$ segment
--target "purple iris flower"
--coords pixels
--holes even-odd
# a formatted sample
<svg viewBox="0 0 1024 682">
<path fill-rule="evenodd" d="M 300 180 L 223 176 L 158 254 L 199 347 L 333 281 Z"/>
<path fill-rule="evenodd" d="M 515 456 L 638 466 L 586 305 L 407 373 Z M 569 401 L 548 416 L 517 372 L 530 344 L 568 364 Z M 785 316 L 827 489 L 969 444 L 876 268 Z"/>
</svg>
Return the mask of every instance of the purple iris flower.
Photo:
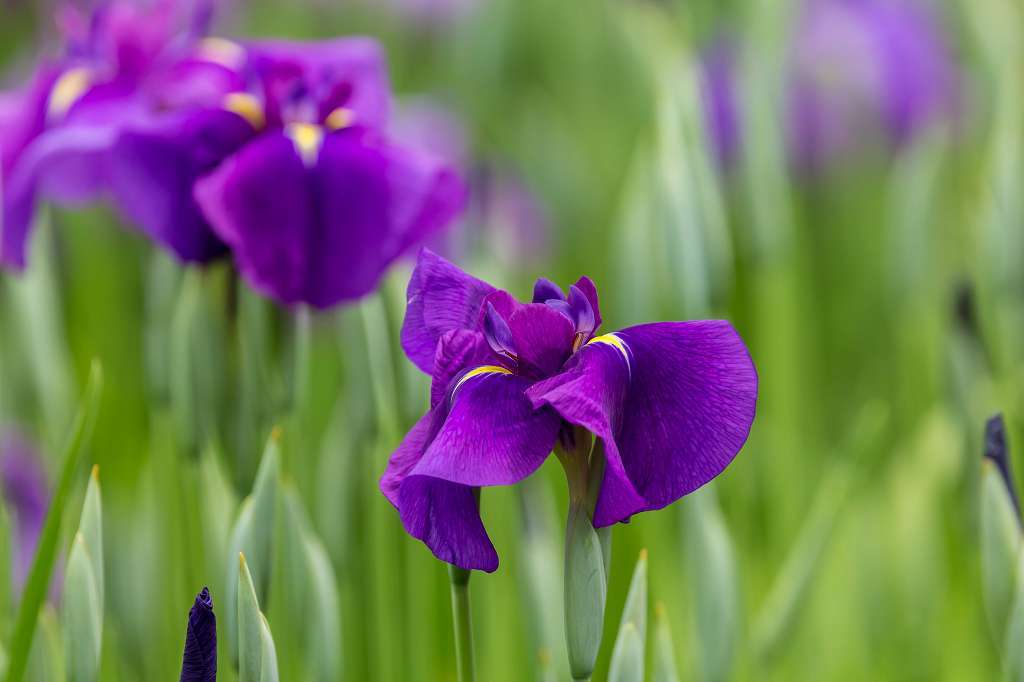
<svg viewBox="0 0 1024 682">
<path fill-rule="evenodd" d="M 304 303 L 323 308 L 370 293 L 389 264 L 448 223 L 462 207 L 467 192 L 457 172 L 435 155 L 395 142 L 385 133 L 391 99 L 385 63 L 379 44 L 368 38 L 345 38 L 316 43 L 260 42 L 243 45 L 223 44 L 236 79 L 210 105 L 184 108 L 130 129 L 121 136 L 112 156 L 112 187 L 121 207 L 149 233 L 170 246 L 183 260 L 206 261 L 229 247 L 239 271 L 254 288 L 286 304 Z"/>
<path fill-rule="evenodd" d="M 935 122 L 955 118 L 957 111 L 957 69 L 939 22 L 926 4 L 912 0 L 807 0 L 798 18 L 786 65 L 786 120 L 789 155 L 795 167 L 806 172 L 819 170 L 832 160 L 863 148 L 866 139 L 881 142 L 889 149 L 898 149 Z M 721 39 L 706 54 L 703 62 L 705 116 L 718 161 L 727 168 L 733 162 L 742 139 L 738 113 L 734 45 Z"/>
<path fill-rule="evenodd" d="M 217 675 L 216 617 L 213 611 L 213 601 L 208 589 L 205 586 L 197 596 L 189 614 L 180 682 L 215 682 Z"/>
<path fill-rule="evenodd" d="M 20 590 L 34 561 L 35 551 L 49 505 L 50 496 L 48 479 L 39 455 L 31 445 L 15 431 L 7 430 L 0 439 L 0 482 L 4 499 L 13 513 L 17 540 L 13 547 L 13 578 L 15 589 Z"/>
<path fill-rule="evenodd" d="M 401 345 L 415 365 L 433 377 L 429 412 L 417 422 L 391 458 L 380 490 L 397 508 L 406 531 L 426 544 L 438 558 L 465 569 L 495 570 L 499 561 L 478 512 L 477 489 L 482 486 L 515 484 L 537 470 L 560 438 L 572 438 L 572 425 L 585 428 L 603 441 L 606 465 L 592 520 L 596 528 L 626 521 L 635 513 L 661 508 L 705 484 L 724 470 L 745 442 L 754 417 L 758 377 L 746 347 L 732 326 L 726 321 L 665 322 L 641 325 L 599 335 L 602 320 L 595 285 L 583 276 L 566 293 L 545 278 L 536 282 L 532 303 L 519 303 L 508 293 L 470 276 L 431 252 L 423 250 L 409 285 Z"/>
<path fill-rule="evenodd" d="M 87 11 L 65 4 L 56 14 L 64 40 L 62 57 L 42 63 L 28 84 L 13 91 L 0 93 L 0 225 L 0 264 L 18 268 L 25 267 L 26 247 L 37 201 L 48 200 L 72 205 L 94 200 L 106 191 L 108 155 L 123 125 L 145 116 L 153 108 L 167 105 L 169 100 L 193 96 L 199 79 L 173 74 L 172 66 L 189 50 L 210 14 L 207 3 L 191 4 L 179 1 L 157 0 L 149 3 L 111 0 L 99 3 Z"/>
</svg>

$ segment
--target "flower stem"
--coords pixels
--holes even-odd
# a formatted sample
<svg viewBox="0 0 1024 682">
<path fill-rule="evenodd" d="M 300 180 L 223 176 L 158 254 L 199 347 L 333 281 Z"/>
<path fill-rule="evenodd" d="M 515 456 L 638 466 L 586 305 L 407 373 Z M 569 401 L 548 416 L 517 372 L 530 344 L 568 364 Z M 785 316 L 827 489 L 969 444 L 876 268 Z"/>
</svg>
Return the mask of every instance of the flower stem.
<svg viewBox="0 0 1024 682">
<path fill-rule="evenodd" d="M 469 588 L 470 571 L 453 566 L 449 566 L 457 667 L 457 679 L 461 682 L 474 682 L 475 678 Z"/>
</svg>

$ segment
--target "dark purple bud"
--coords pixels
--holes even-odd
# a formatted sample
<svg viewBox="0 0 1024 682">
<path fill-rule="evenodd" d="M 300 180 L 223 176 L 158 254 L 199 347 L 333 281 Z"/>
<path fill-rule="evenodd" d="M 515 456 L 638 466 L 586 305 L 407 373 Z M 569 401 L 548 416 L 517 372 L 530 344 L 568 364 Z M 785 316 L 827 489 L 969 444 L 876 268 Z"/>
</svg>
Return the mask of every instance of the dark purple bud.
<svg viewBox="0 0 1024 682">
<path fill-rule="evenodd" d="M 213 601 L 208 589 L 206 586 L 197 596 L 189 615 L 180 682 L 215 682 L 217 673 L 216 617 L 213 611 Z"/>
<path fill-rule="evenodd" d="M 533 303 L 546 303 L 553 300 L 565 301 L 566 297 L 560 287 L 551 281 L 545 278 L 538 278 L 535 283 L 533 293 Z"/>
<path fill-rule="evenodd" d="M 508 324 L 489 301 L 488 303 L 484 321 L 484 336 L 491 349 L 497 354 L 514 360 L 517 356 L 511 331 Z"/>
<path fill-rule="evenodd" d="M 1019 520 L 1021 520 L 1021 512 L 1015 485 L 1013 479 L 1011 465 L 1005 435 L 1005 426 L 1002 414 L 996 414 L 987 421 L 985 432 L 985 444 L 984 457 L 989 459 L 997 466 L 1006 486 Z"/>
</svg>

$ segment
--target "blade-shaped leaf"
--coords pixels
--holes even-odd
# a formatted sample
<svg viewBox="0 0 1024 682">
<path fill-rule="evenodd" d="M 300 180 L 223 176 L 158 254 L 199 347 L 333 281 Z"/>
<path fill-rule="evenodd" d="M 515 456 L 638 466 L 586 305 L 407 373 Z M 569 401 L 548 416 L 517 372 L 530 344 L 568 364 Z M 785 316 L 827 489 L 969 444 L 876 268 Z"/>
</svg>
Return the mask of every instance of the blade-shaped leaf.
<svg viewBox="0 0 1024 682">
<path fill-rule="evenodd" d="M 644 653 L 646 645 L 647 619 L 647 550 L 642 550 L 636 564 L 624 607 L 617 636 L 612 654 L 609 680 L 619 680 L 623 682 L 634 680 L 641 682 L 644 678 Z"/>
<path fill-rule="evenodd" d="M 652 682 L 680 682 L 667 614 L 663 605 L 659 603 L 655 607 L 655 627 L 653 643 L 653 665 Z"/>
<path fill-rule="evenodd" d="M 102 639 L 102 608 L 100 603 L 96 576 L 93 569 L 94 560 L 81 532 L 76 535 L 67 566 L 63 602 L 63 615 L 66 659 L 69 677 L 72 682 L 90 682 L 97 679 Z"/>
<path fill-rule="evenodd" d="M 6 678 L 8 682 L 20 682 L 23 677 L 34 634 L 40 606 L 48 588 L 56 556 L 60 524 L 83 452 L 89 440 L 99 407 L 102 388 L 102 371 L 98 362 L 93 362 L 86 391 L 63 454 L 61 473 L 53 495 L 37 548 L 36 557 L 26 583 L 10 645 L 11 657 Z"/>
</svg>

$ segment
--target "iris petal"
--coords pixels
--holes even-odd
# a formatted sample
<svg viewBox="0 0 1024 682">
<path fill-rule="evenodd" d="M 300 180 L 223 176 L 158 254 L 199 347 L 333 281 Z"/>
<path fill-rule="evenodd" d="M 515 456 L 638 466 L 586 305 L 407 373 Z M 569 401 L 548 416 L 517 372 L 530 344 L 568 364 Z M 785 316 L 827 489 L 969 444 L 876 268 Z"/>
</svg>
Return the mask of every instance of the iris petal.
<svg viewBox="0 0 1024 682">
<path fill-rule="evenodd" d="M 484 299 L 497 290 L 489 284 L 469 275 L 453 264 L 424 247 L 420 253 L 407 289 L 407 306 L 401 333 L 402 348 L 413 363 L 424 372 L 432 375 L 434 368 L 434 360 L 438 342 L 445 333 L 459 329 L 477 331 Z"/>
<path fill-rule="evenodd" d="M 552 406 L 569 422 L 584 426 L 603 439 L 608 464 L 593 519 L 597 527 L 628 519 L 633 513 L 663 507 L 711 480 L 726 468 L 745 441 L 754 417 L 757 391 L 757 373 L 744 344 L 729 323 L 721 321 L 655 323 L 628 328 L 614 334 L 619 343 L 598 341 L 586 345 L 573 359 L 564 373 L 533 386 L 527 393 L 535 407 Z"/>
</svg>

